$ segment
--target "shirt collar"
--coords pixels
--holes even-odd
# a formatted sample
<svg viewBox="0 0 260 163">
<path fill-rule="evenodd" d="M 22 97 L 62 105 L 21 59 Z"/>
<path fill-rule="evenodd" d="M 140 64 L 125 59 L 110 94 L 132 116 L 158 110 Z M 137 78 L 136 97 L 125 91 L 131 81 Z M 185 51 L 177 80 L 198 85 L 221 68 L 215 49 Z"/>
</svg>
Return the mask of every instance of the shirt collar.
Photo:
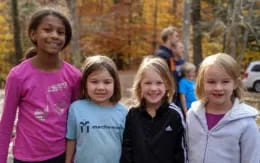
<svg viewBox="0 0 260 163">
<path fill-rule="evenodd" d="M 156 116 L 154 117 L 160 116 L 167 111 L 169 107 L 169 104 L 166 100 L 156 111 Z M 146 108 L 144 103 L 143 102 L 140 106 L 140 110 L 142 114 L 145 114 L 150 116 L 148 112 L 147 112 L 145 108 Z"/>
</svg>

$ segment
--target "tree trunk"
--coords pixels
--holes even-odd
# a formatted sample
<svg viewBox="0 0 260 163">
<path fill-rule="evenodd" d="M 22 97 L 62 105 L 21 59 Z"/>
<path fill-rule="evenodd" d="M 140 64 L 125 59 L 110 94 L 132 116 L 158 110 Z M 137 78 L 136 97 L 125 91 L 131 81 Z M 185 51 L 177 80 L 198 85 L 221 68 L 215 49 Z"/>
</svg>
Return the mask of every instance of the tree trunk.
<svg viewBox="0 0 260 163">
<path fill-rule="evenodd" d="M 202 60 L 202 47 L 201 43 L 202 39 L 200 23 L 201 17 L 200 13 L 201 5 L 200 0 L 192 0 L 191 9 L 192 7 L 192 11 L 191 18 L 192 16 L 193 33 L 193 37 L 192 41 L 193 45 L 193 50 L 194 64 L 198 66 Z"/>
<path fill-rule="evenodd" d="M 239 65 L 241 63 L 244 56 L 245 51 L 247 44 L 248 40 L 249 28 L 248 26 L 246 29 L 245 27 L 245 34 L 244 32 L 242 47 L 240 53 L 238 57 L 238 59 Z M 256 0 L 251 0 L 250 3 L 251 3 L 250 5 L 248 17 L 248 22 L 251 22 L 253 14 L 254 14 L 253 11 L 253 10 Z"/>
<path fill-rule="evenodd" d="M 133 23 L 132 15 L 133 11 L 133 8 L 132 3 L 134 2 L 132 2 L 128 4 L 129 6 L 128 5 L 129 9 L 128 18 L 128 24 L 129 22 L 128 27 L 129 29 L 127 34 L 128 36 L 127 41 L 129 50 L 130 49 L 132 49 L 132 37 L 131 30 Z M 131 53 L 133 52 L 128 50 L 127 59 L 127 64 L 130 64 L 131 58 Z"/>
<path fill-rule="evenodd" d="M 236 36 L 240 33 L 237 33 L 236 19 L 239 13 L 239 8 L 241 1 L 242 0 L 234 0 L 232 5 L 230 2 L 229 6 L 228 17 L 231 17 L 231 22 L 228 22 L 227 29 L 225 32 L 224 52 L 231 55 L 231 56 L 235 57 L 236 55 L 237 50 L 236 46 L 237 38 Z"/>
<path fill-rule="evenodd" d="M 153 1 L 155 2 L 155 6 L 153 16 L 153 42 L 152 40 L 153 53 L 155 51 L 157 43 L 157 22 L 158 8 L 158 0 Z"/>
<path fill-rule="evenodd" d="M 174 16 L 177 12 L 177 2 L 178 4 L 177 0 L 173 0 L 172 5 L 173 7 L 173 11 L 172 9 Z"/>
<path fill-rule="evenodd" d="M 77 4 L 77 0 L 66 0 L 67 4 L 71 17 L 72 32 L 71 49 L 71 58 L 72 62 L 76 67 L 80 67 L 81 66 L 81 62 L 82 58 L 80 50 L 78 40 L 79 42 L 79 37 L 78 20 Z"/>
<path fill-rule="evenodd" d="M 13 26 L 13 30 L 14 34 L 13 35 L 15 51 L 15 64 L 18 64 L 21 60 L 23 58 L 23 54 L 21 40 L 21 32 L 19 20 L 19 12 L 18 7 L 17 0 L 11 0 L 12 9 L 11 12 L 12 10 Z"/>
<path fill-rule="evenodd" d="M 184 58 L 187 62 L 189 59 L 189 41 L 190 29 L 189 31 L 190 25 L 190 14 L 191 0 L 185 0 L 182 2 L 184 2 L 183 19 L 183 34 L 182 32 L 184 47 Z"/>
</svg>

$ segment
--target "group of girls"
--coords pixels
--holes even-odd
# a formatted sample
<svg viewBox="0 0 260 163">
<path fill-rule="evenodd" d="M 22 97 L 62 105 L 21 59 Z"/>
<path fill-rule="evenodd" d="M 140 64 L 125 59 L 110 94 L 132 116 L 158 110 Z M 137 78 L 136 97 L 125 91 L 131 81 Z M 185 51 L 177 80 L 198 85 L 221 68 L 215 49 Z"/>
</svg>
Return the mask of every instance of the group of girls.
<svg viewBox="0 0 260 163">
<path fill-rule="evenodd" d="M 14 163 L 98 163 L 215 163 L 259 163 L 260 157 L 260 140 L 258 128 L 255 119 L 258 114 L 256 110 L 242 102 L 242 86 L 239 71 L 239 66 L 233 58 L 225 54 L 215 54 L 204 59 L 200 66 L 196 82 L 196 93 L 198 101 L 193 103 L 187 114 L 186 122 L 179 107 L 172 103 L 172 97 L 175 91 L 174 82 L 165 61 L 157 57 L 149 56 L 144 58 L 136 74 L 132 89 L 134 105 L 128 109 L 119 102 L 121 98 L 121 87 L 118 73 L 115 63 L 109 58 L 105 56 L 95 56 L 87 57 L 82 69 L 82 73 L 71 65 L 62 60 L 59 53 L 67 46 L 70 41 L 72 32 L 68 19 L 60 13 L 52 9 L 42 9 L 34 14 L 29 25 L 28 35 L 36 48 L 28 52 L 27 59 L 12 69 L 9 74 L 6 82 L 3 112 L 0 124 L 0 163 L 6 163 L 8 150 L 17 111 L 18 117 L 13 149 Z"/>
</svg>

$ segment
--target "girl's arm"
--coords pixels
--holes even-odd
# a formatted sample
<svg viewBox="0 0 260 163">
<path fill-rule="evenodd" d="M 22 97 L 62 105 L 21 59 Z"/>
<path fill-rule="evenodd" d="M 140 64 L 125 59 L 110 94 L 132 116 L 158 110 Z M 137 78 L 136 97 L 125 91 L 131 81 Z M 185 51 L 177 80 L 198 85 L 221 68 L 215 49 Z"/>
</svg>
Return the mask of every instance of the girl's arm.
<svg viewBox="0 0 260 163">
<path fill-rule="evenodd" d="M 185 136 L 184 126 L 182 125 L 181 118 L 179 115 L 177 119 L 176 117 L 176 122 L 175 122 L 177 126 L 178 130 L 175 132 L 177 132 L 176 141 L 176 146 L 174 152 L 173 150 L 174 160 L 175 158 L 174 163 L 185 163 L 187 159 L 186 145 Z"/>
<path fill-rule="evenodd" d="M 20 87 L 21 83 L 17 80 L 15 75 L 11 72 L 8 77 L 7 80 L 5 89 L 4 102 L 3 110 L 2 115 L 0 122 L 0 163 L 6 163 L 7 161 L 8 151 L 9 145 L 11 138 L 12 133 L 15 119 L 18 105 L 20 97 Z"/>
<path fill-rule="evenodd" d="M 75 151 L 76 142 L 75 140 L 67 139 L 66 144 L 66 158 L 65 163 L 73 163 L 73 158 Z"/>
<path fill-rule="evenodd" d="M 73 106 L 74 106 L 72 103 L 69 109 L 67 124 L 66 141 L 66 154 L 65 163 L 73 163 L 74 154 L 76 150 L 76 144 L 77 132 L 77 128 L 75 116 L 75 110 Z"/>
<path fill-rule="evenodd" d="M 185 96 L 185 94 L 181 93 L 180 92 L 180 97 L 181 105 L 183 109 L 184 113 L 187 113 L 188 109 L 187 111 L 187 108 Z"/>
<path fill-rule="evenodd" d="M 80 86 L 81 76 L 79 73 L 76 78 L 76 81 L 74 86 L 72 90 L 72 101 L 70 102 L 72 102 L 78 99 L 80 94 Z"/>
<path fill-rule="evenodd" d="M 244 132 L 243 131 L 242 135 L 240 139 L 241 157 L 241 163 L 259 163 L 260 161 L 260 137 L 259 130 L 255 121 L 253 118 L 249 120 Z"/>
<path fill-rule="evenodd" d="M 120 161 L 120 163 L 131 163 L 133 162 L 132 157 L 133 149 L 132 132 L 133 132 L 131 128 L 132 128 L 131 119 L 131 109 L 126 117 L 125 130 L 124 128 L 123 138 L 122 151 Z"/>
</svg>

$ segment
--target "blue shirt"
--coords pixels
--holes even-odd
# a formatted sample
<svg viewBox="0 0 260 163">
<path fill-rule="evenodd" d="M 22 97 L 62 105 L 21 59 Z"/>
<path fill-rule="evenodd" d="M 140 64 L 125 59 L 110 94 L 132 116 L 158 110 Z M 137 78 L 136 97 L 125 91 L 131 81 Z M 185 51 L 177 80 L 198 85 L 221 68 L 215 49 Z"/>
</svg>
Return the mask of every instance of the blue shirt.
<svg viewBox="0 0 260 163">
<path fill-rule="evenodd" d="M 76 151 L 74 159 L 74 163 L 118 163 L 120 158 L 121 152 L 122 138 L 127 110 L 125 106 L 121 104 L 116 104 L 111 107 L 103 107 L 92 102 L 88 100 L 78 100 L 71 105 L 69 112 L 67 126 L 67 131 L 66 138 L 76 140 Z"/>
<path fill-rule="evenodd" d="M 181 93 L 185 95 L 186 104 L 186 106 L 188 110 L 191 106 L 191 103 L 195 101 L 196 101 L 195 90 L 195 82 L 192 80 L 188 80 L 188 79 L 184 77 L 180 80 L 179 85 L 179 93 Z"/>
</svg>

